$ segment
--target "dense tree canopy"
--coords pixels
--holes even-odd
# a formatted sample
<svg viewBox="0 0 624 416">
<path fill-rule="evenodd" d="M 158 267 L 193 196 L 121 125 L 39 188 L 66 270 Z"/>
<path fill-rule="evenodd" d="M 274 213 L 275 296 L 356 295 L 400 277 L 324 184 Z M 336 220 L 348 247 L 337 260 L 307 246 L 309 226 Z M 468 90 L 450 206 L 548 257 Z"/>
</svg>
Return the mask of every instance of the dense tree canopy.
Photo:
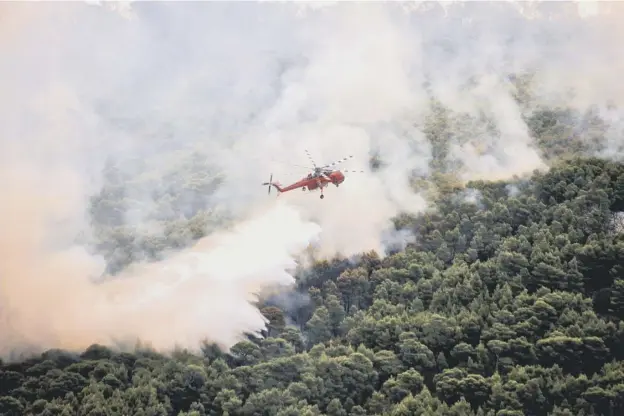
<svg viewBox="0 0 624 416">
<path fill-rule="evenodd" d="M 624 204 L 624 164 L 593 158 L 552 159 L 551 169 L 522 180 L 492 182 L 478 181 L 459 186 L 440 187 L 435 196 L 435 208 L 417 217 L 397 217 L 397 225 L 418 234 L 417 243 L 382 259 L 375 252 L 363 253 L 356 261 L 341 259 L 319 262 L 298 275 L 298 291 L 308 294 L 311 301 L 286 311 L 268 301 L 259 307 L 270 322 L 265 338 L 241 341 L 227 355 L 213 345 L 204 345 L 202 357 L 181 350 L 168 357 L 143 348 L 131 353 L 120 353 L 96 344 L 79 355 L 53 350 L 20 362 L 0 365 L 0 415 L 182 415 L 326 415 L 330 416 L 369 415 L 613 415 L 624 414 L 624 241 L 622 231 Z M 108 186 L 94 202 L 94 218 L 108 218 L 99 223 L 108 245 L 101 244 L 115 270 L 133 260 L 119 256 L 137 252 L 126 247 L 136 247 L 156 258 L 161 247 L 179 247 L 205 234 L 214 218 L 199 201 L 187 219 L 172 221 L 161 239 L 138 238 L 102 212 L 124 200 L 123 186 L 114 184 L 113 171 Z M 554 113 L 544 113 L 541 120 L 531 121 L 540 141 L 552 133 Z M 191 181 L 196 190 L 184 196 L 191 199 L 214 184 L 215 178 L 207 177 Z M 172 210 L 177 201 L 163 190 L 162 198 L 170 198 Z M 553 158 L 564 153 L 551 146 Z M 466 189 L 477 198 L 466 198 Z"/>
</svg>

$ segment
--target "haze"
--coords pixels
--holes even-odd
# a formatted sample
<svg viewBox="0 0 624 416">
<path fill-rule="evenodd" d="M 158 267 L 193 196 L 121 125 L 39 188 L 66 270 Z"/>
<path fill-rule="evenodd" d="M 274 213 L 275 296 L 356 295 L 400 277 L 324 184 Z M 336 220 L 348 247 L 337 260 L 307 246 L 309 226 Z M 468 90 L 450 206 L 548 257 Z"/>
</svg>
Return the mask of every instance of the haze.
<svg viewBox="0 0 624 416">
<path fill-rule="evenodd" d="M 436 105 L 454 113 L 446 127 L 447 160 L 458 164 L 461 179 L 504 179 L 548 168 L 522 117 L 541 103 L 566 105 L 582 112 L 594 104 L 610 124 L 601 154 L 619 158 L 624 146 L 614 138 L 621 129 L 622 71 L 618 26 L 623 10 L 615 3 L 592 8 L 562 2 L 527 7 L 500 3 L 357 3 L 139 2 L 124 8 L 110 1 L 100 5 L 77 3 L 1 3 L 0 8 L 0 184 L 5 203 L 0 204 L 0 354 L 29 347 L 82 349 L 95 342 L 110 344 L 141 339 L 164 351 L 179 346 L 195 349 L 204 338 L 228 348 L 246 332 L 260 332 L 266 322 L 252 303 L 258 290 L 293 284 L 291 272 L 301 251 L 313 243 L 321 256 L 350 255 L 373 249 L 384 255 L 389 243 L 414 236 L 393 232 L 390 219 L 400 212 L 418 213 L 433 206 L 410 187 L 410 177 L 428 177 L 434 150 L 426 129 L 436 126 Z M 131 267 L 115 279 L 106 276 L 103 256 L 86 249 L 94 238 L 89 198 L 99 192 L 105 180 L 101 171 L 110 160 L 133 179 L 126 187 L 135 208 L 125 213 L 125 224 L 160 231 L 157 217 L 166 202 L 152 197 L 165 176 L 185 169 L 185 156 L 195 152 L 223 182 L 215 192 L 204 195 L 208 204 L 229 214 L 238 226 L 207 237 L 188 250 L 171 254 L 160 262 Z M 319 165 L 354 154 L 342 168 L 366 171 L 349 175 L 341 188 L 329 187 L 322 202 L 317 195 L 296 191 L 276 198 L 259 185 L 271 175 L 285 185 L 308 173 L 295 165 L 310 166 L 303 149 L 308 149 Z M 508 75 L 533 75 L 531 98 L 522 106 L 515 98 L 519 91 Z M 368 161 L 375 154 L 385 163 L 373 172 Z"/>
</svg>

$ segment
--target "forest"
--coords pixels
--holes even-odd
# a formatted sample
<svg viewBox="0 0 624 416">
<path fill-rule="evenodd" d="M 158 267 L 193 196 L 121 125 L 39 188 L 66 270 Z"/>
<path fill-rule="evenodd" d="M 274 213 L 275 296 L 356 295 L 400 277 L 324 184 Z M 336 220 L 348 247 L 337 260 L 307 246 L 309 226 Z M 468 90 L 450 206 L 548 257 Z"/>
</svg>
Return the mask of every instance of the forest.
<svg viewBox="0 0 624 416">
<path fill-rule="evenodd" d="M 551 169 L 506 181 L 453 182 L 453 168 L 436 159 L 437 174 L 429 182 L 434 208 L 416 216 L 401 215 L 395 219 L 397 229 L 410 229 L 418 238 L 404 249 L 384 257 L 373 251 L 359 255 L 356 259 L 334 258 L 297 271 L 297 292 L 308 295 L 310 301 L 284 310 L 266 298 L 259 307 L 270 323 L 263 339 L 248 337 L 226 353 L 210 343 L 203 344 L 201 356 L 182 350 L 166 355 L 147 348 L 122 353 L 106 345 L 93 345 L 80 354 L 52 349 L 34 357 L 0 363 L 0 415 L 86 415 L 189 416 L 222 415 L 332 416 L 389 415 L 507 416 L 534 415 L 624 415 L 624 234 L 624 163 L 586 155 L 587 140 L 566 139 L 565 113 L 542 109 L 527 121 Z M 172 220 L 159 238 L 140 238 L 106 212 L 124 205 L 123 180 L 108 172 L 108 183 L 92 203 L 92 217 L 101 238 L 100 250 L 106 254 L 110 271 L 118 270 L 133 262 L 132 253 L 148 253 L 155 259 L 164 248 L 182 247 L 210 232 L 211 226 L 226 220 L 199 202 L 187 220 Z M 189 184 L 185 207 L 219 182 L 207 173 L 202 183 L 183 171 Z M 444 122 L 428 133 L 439 155 L 444 155 Z M 174 212 L 176 195 L 162 195 Z M 478 198 L 464 198 L 467 189 Z"/>
</svg>

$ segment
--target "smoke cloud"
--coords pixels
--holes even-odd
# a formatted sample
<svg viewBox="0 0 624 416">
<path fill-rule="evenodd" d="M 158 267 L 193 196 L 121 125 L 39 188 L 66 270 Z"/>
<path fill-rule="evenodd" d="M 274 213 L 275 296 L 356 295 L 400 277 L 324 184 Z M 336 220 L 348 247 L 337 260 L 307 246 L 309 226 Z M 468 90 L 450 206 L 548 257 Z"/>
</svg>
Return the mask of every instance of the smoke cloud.
<svg viewBox="0 0 624 416">
<path fill-rule="evenodd" d="M 429 208 L 426 198 L 412 189 L 413 179 L 430 176 L 441 159 L 463 179 L 505 179 L 548 167 L 524 119 L 541 105 L 562 106 L 583 112 L 594 106 L 605 122 L 605 139 L 596 153 L 620 158 L 623 90 L 619 81 L 624 65 L 619 49 L 621 6 L 612 3 L 580 8 L 574 3 L 548 3 L 535 6 L 495 3 L 436 4 L 432 3 L 304 3 L 192 2 L 188 3 L 140 2 L 123 6 L 105 1 L 101 5 L 74 3 L 5 3 L 0 6 L 0 191 L 4 201 L 0 206 L 0 354 L 27 346 L 81 349 L 95 342 L 112 344 L 140 339 L 164 350 L 178 345 L 195 349 L 204 337 L 228 348 L 244 333 L 263 330 L 265 321 L 253 304 L 257 292 L 294 283 L 290 273 L 300 252 L 314 244 L 320 255 L 351 254 L 373 249 L 381 252 L 414 239 L 404 231 L 393 232 L 391 218 L 400 212 L 417 213 Z M 105 206 L 117 191 L 130 207 L 119 214 L 121 226 L 140 226 L 162 234 L 163 221 L 192 216 L 198 206 L 226 211 L 236 223 L 159 262 L 136 264 L 114 277 L 105 276 L 106 260 L 90 249 L 102 225 L 93 224 L 91 199 L 107 188 Z M 309 173 L 306 148 L 319 166 L 353 154 L 340 168 L 365 172 L 348 174 L 340 188 L 328 187 L 325 198 L 298 190 L 275 197 L 259 186 L 270 176 L 285 185 Z M 111 160 L 123 178 L 115 188 L 101 171 Z M 220 178 L 210 188 L 204 188 L 208 177 Z M 374 156 L 382 162 L 375 170 L 369 162 Z M 111 208 L 99 216 L 111 218 L 116 211 Z"/>
<path fill-rule="evenodd" d="M 252 220 L 240 222 L 231 230 L 216 233 L 198 241 L 192 248 L 173 255 L 161 262 L 133 265 L 115 278 L 96 285 L 94 281 L 104 270 L 104 261 L 75 246 L 62 247 L 49 238 L 56 237 L 54 223 L 70 213 L 66 204 L 50 187 L 61 183 L 71 189 L 73 178 L 58 174 L 42 178 L 20 168 L 10 171 L 3 169 L 2 190 L 9 203 L 0 206 L 0 225 L 4 231 L 0 238 L 3 260 L 0 264 L 1 330 L 0 354 L 9 354 L 15 346 L 80 349 L 96 342 L 108 345 L 133 345 L 137 338 L 160 350 L 170 350 L 178 346 L 197 349 L 204 337 L 226 348 L 240 340 L 243 333 L 257 333 L 264 328 L 266 320 L 252 304 L 264 290 L 292 285 L 295 281 L 290 273 L 297 266 L 293 257 L 314 241 L 320 230 L 319 225 L 303 221 L 297 211 L 281 203 L 256 212 Z M 7 179 L 20 178 L 19 187 Z"/>
</svg>

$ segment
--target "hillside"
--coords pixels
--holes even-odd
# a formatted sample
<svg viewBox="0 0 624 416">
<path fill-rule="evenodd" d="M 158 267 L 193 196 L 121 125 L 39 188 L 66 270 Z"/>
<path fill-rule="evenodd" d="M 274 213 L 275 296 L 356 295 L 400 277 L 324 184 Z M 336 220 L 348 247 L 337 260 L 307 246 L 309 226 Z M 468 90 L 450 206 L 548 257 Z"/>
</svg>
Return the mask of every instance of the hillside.
<svg viewBox="0 0 624 416">
<path fill-rule="evenodd" d="M 618 414 L 624 411 L 624 355 L 619 347 L 624 339 L 624 286 L 622 216 L 624 205 L 624 165 L 593 158 L 560 162 L 546 174 L 535 174 L 525 182 L 476 182 L 466 185 L 480 194 L 476 203 L 457 197 L 457 191 L 441 195 L 435 211 L 413 219 L 409 226 L 418 231 L 419 241 L 405 250 L 380 260 L 375 253 L 364 254 L 356 265 L 340 260 L 320 263 L 299 278 L 299 289 L 310 294 L 311 304 L 286 311 L 266 304 L 261 311 L 271 320 L 266 340 L 249 339 L 234 346 L 229 355 L 205 344 L 202 358 L 180 351 L 169 357 L 147 350 L 119 354 L 96 344 L 79 356 L 54 350 L 23 362 L 3 364 L 0 373 L 0 407 L 2 415 L 97 415 L 120 414 L 147 415 L 427 415 L 543 415 Z"/>
<path fill-rule="evenodd" d="M 0 416 L 410 416 L 555 416 L 624 415 L 624 127 L 621 39 L 624 8 L 612 2 L 493 2 L 384 2 L 131 2 L 36 3 L 0 4 L 0 267 Z M 324 198 L 309 190 L 269 195 L 260 184 L 271 178 L 285 185 L 346 156 L 344 184 L 326 187 Z"/>
</svg>

